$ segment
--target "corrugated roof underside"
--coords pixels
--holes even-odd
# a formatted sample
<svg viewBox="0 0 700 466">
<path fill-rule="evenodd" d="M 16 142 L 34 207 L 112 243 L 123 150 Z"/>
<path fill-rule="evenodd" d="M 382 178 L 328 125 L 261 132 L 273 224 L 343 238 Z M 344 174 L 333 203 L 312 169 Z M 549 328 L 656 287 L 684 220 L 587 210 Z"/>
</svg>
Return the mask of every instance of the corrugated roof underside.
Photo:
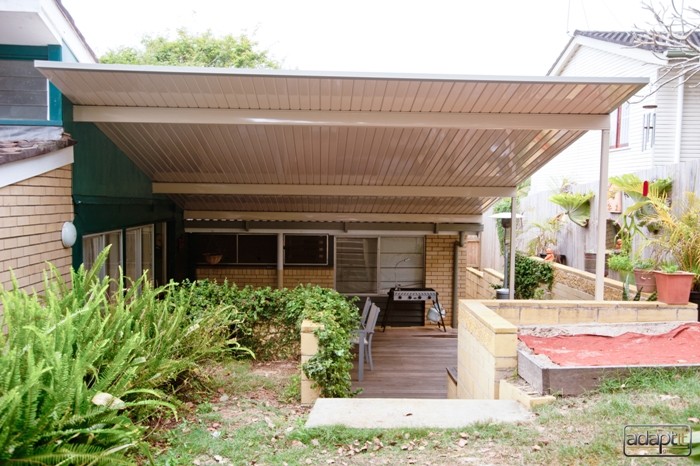
<svg viewBox="0 0 700 466">
<path fill-rule="evenodd" d="M 311 184 L 334 185 L 402 186 L 514 186 L 528 177 L 547 159 L 580 137 L 583 133 L 559 130 L 530 131 L 526 130 L 497 131 L 419 128 L 310 127 L 132 124 L 98 124 L 99 128 L 111 139 L 155 182 L 237 183 L 246 184 Z"/>
</svg>

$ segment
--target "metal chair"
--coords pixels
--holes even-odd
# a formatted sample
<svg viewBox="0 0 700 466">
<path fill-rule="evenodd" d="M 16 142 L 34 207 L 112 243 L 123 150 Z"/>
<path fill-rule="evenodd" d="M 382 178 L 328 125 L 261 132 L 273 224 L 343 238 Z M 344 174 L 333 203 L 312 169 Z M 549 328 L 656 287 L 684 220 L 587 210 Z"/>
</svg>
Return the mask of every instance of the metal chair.
<svg viewBox="0 0 700 466">
<path fill-rule="evenodd" d="M 360 328 L 363 329 L 366 327 L 367 320 L 369 313 L 370 308 L 372 304 L 370 297 L 367 297 L 364 305 L 363 310 L 361 315 Z"/>
<path fill-rule="evenodd" d="M 369 370 L 373 370 L 372 349 L 372 342 L 374 331 L 380 310 L 376 304 L 371 304 L 365 327 L 357 330 L 353 340 L 353 344 L 357 344 L 359 348 L 358 355 L 358 381 L 363 381 L 364 367 L 365 360 L 369 363 Z"/>
</svg>

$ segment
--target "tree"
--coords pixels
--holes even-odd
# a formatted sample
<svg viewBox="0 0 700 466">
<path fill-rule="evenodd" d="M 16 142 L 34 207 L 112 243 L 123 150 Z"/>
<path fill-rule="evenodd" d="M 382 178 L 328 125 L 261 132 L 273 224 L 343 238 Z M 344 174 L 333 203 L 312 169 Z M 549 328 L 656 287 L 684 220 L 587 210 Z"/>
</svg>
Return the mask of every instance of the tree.
<svg viewBox="0 0 700 466">
<path fill-rule="evenodd" d="M 682 0 L 680 8 L 676 4 L 676 0 L 671 0 L 669 5 L 656 7 L 651 3 L 644 4 L 644 8 L 652 14 L 656 22 L 655 26 L 647 30 L 638 31 L 635 35 L 635 46 L 649 49 L 661 54 L 670 61 L 656 84 L 658 88 L 681 76 L 684 82 L 689 80 L 700 71 L 700 9 L 689 6 L 685 6 Z"/>
<path fill-rule="evenodd" d="M 103 63 L 118 64 L 188 66 L 250 68 L 279 68 L 279 63 L 269 58 L 267 50 L 257 50 L 257 43 L 242 33 L 237 38 L 229 34 L 220 38 L 214 37 L 210 31 L 198 35 L 190 34 L 184 29 L 178 29 L 176 38 L 172 39 L 162 36 L 145 36 L 142 40 L 143 50 L 130 47 L 122 47 L 116 50 L 110 50 L 99 60 Z"/>
</svg>

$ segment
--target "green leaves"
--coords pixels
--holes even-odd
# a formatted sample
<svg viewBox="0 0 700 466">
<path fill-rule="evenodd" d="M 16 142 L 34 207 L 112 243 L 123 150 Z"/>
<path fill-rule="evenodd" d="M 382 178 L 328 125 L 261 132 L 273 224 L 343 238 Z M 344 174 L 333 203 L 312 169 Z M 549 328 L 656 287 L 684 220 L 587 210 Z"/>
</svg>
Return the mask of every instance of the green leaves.
<svg viewBox="0 0 700 466">
<path fill-rule="evenodd" d="M 570 193 L 566 192 L 552 195 L 550 201 L 562 207 L 573 222 L 582 227 L 587 227 L 590 216 L 590 201 L 594 195 L 593 193 Z"/>
<path fill-rule="evenodd" d="M 172 39 L 164 36 L 146 36 L 142 39 L 143 51 L 130 47 L 125 47 L 115 50 L 111 50 L 99 60 L 103 63 L 153 65 L 188 66 L 233 68 L 279 68 L 278 63 L 268 57 L 266 50 L 257 50 L 257 43 L 245 35 L 236 36 L 228 35 L 221 37 L 214 37 L 210 31 L 197 35 L 188 33 L 186 29 L 178 29 L 176 37 Z"/>
<path fill-rule="evenodd" d="M 537 290 L 544 284 L 551 292 L 554 279 L 554 271 L 551 263 L 538 261 L 519 253 L 516 253 L 515 262 L 515 299 L 535 299 Z"/>
</svg>

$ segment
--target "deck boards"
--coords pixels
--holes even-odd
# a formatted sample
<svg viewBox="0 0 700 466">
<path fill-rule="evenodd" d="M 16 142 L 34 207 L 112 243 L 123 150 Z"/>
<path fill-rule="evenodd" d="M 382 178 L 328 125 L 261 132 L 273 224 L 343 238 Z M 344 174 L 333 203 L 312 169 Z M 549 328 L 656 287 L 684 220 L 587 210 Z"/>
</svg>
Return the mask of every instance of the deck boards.
<svg viewBox="0 0 700 466">
<path fill-rule="evenodd" d="M 352 376 L 352 388 L 363 390 L 359 397 L 370 398 L 424 398 L 443 399 L 447 397 L 446 367 L 457 366 L 457 331 L 448 327 L 446 334 L 433 326 L 404 328 L 388 327 L 384 333 L 377 327 L 373 343 L 373 352 L 374 370 L 370 371 L 366 364 L 362 383 L 357 381 L 357 356 Z"/>
</svg>

